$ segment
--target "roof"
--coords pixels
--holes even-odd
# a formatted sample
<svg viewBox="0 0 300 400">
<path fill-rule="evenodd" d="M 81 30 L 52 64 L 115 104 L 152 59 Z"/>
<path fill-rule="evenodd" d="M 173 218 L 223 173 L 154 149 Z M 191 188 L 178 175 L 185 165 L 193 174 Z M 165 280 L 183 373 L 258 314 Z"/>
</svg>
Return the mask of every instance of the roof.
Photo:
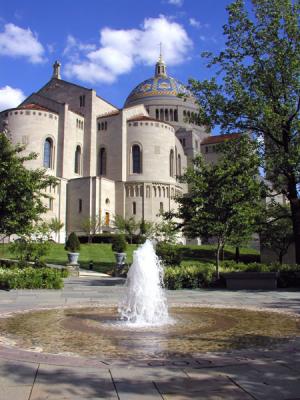
<svg viewBox="0 0 300 400">
<path fill-rule="evenodd" d="M 216 144 L 224 142 L 227 140 L 232 140 L 241 137 L 241 134 L 223 134 L 225 135 L 220 135 L 210 136 L 204 139 L 201 143 L 201 145 Z"/>
<path fill-rule="evenodd" d="M 32 110 L 38 110 L 50 112 L 56 113 L 58 112 L 56 112 L 38 104 L 32 103 L 27 103 L 29 104 L 24 104 L 20 106 L 16 107 L 17 109 Z"/>
<path fill-rule="evenodd" d="M 159 123 L 163 123 L 168 125 L 172 127 L 173 129 L 173 125 L 165 121 L 159 120 L 146 116 L 135 116 L 137 117 L 132 117 L 126 120 L 130 122 L 133 121 L 151 121 Z"/>
<path fill-rule="evenodd" d="M 104 118 L 114 116 L 120 114 L 120 110 L 113 110 L 115 111 L 108 112 L 104 114 L 97 117 L 97 119 L 102 118 Z"/>
<path fill-rule="evenodd" d="M 172 77 L 166 76 L 156 76 L 146 80 L 142 82 L 133 89 L 127 98 L 125 103 L 125 107 L 128 107 L 129 104 L 137 100 L 153 97 L 174 97 L 178 98 L 180 94 L 184 96 L 193 97 L 192 93 L 180 82 L 176 79 Z"/>
</svg>

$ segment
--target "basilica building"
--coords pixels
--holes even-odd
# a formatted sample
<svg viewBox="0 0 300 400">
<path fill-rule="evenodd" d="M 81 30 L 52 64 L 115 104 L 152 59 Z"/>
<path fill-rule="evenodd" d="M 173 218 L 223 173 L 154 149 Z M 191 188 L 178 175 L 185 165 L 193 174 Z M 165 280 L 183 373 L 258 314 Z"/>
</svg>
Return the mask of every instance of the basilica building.
<svg viewBox="0 0 300 400">
<path fill-rule="evenodd" d="M 134 217 L 138 220 L 158 221 L 160 212 L 176 208 L 174 196 L 186 192 L 187 188 L 177 179 L 200 151 L 207 160 L 213 160 L 215 156 L 215 145 L 221 137 L 211 136 L 204 127 L 197 124 L 198 106 L 194 97 L 182 83 L 167 74 L 166 65 L 161 56 L 155 66 L 154 76 L 137 85 L 128 96 L 122 109 L 117 108 L 97 95 L 95 91 L 61 79 L 59 62 L 54 62 L 52 79 L 39 90 L 31 95 L 16 108 L 3 111 L 0 115 L 0 122 L 13 142 L 26 145 L 26 153 L 37 152 L 39 157 L 26 163 L 28 168 L 46 168 L 48 173 L 57 177 L 59 182 L 57 186 L 48 188 L 47 193 L 51 196 L 47 201 L 48 211 L 44 220 L 50 220 L 55 217 L 65 224 L 59 235 L 59 241 L 64 243 L 66 235 L 73 231 L 79 235 L 84 233 L 82 227 L 83 221 L 90 217 L 100 216 L 102 223 L 102 230 L 111 230 L 114 216 Z"/>
</svg>

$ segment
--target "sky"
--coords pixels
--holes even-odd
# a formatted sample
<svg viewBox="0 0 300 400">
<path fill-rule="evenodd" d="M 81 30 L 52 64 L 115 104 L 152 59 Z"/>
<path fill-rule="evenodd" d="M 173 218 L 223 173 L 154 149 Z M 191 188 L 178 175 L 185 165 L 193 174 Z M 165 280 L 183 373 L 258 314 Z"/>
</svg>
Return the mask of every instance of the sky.
<svg viewBox="0 0 300 400">
<path fill-rule="evenodd" d="M 98 95 L 118 107 L 122 107 L 128 95 L 135 86 L 154 74 L 154 67 L 159 55 L 159 43 L 162 42 L 163 56 L 166 62 L 168 74 L 186 84 L 189 78 L 203 80 L 213 75 L 213 71 L 206 67 L 206 62 L 200 56 L 203 51 L 211 51 L 217 53 L 224 47 L 223 26 L 227 21 L 226 6 L 232 1 L 226 0 L 89 0 L 82 1 L 68 0 L 39 1 L 35 0 L 11 0 L 3 2 L 0 9 L 0 110 L 16 106 L 27 96 L 38 90 L 51 79 L 53 62 L 58 59 L 62 65 L 61 70 L 62 78 L 86 87 L 95 89 Z"/>
</svg>

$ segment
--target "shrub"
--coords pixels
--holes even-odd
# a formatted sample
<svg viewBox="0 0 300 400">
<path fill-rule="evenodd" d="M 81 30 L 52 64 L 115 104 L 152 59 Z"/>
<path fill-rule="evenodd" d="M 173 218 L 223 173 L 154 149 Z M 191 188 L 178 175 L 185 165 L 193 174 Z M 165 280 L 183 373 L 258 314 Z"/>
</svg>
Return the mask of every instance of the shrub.
<svg viewBox="0 0 300 400">
<path fill-rule="evenodd" d="M 38 269 L 30 267 L 22 269 L 17 268 L 7 269 L 0 268 L 0 288 L 5 289 L 61 289 L 63 286 L 63 279 L 61 279 L 69 274 L 63 268 L 63 270 L 47 268 L 40 268 Z"/>
<path fill-rule="evenodd" d="M 115 235 L 112 242 L 112 251 L 116 252 L 117 253 L 121 253 L 125 252 L 127 245 L 124 235 Z"/>
<path fill-rule="evenodd" d="M 75 232 L 72 232 L 69 236 L 66 243 L 65 248 L 66 251 L 73 252 L 78 252 L 80 249 L 80 243 L 78 238 Z"/>
<path fill-rule="evenodd" d="M 214 264 L 200 264 L 198 265 L 190 265 L 171 267 L 166 267 L 164 275 L 164 283 L 166 288 L 173 290 L 184 288 L 194 289 L 195 288 L 208 287 L 213 279 L 215 268 Z"/>
<path fill-rule="evenodd" d="M 39 238 L 35 240 L 29 236 L 25 236 L 13 242 L 9 247 L 11 252 L 16 255 L 17 258 L 22 261 L 38 261 L 42 257 L 48 254 L 50 249 L 50 244 L 48 240 L 44 240 L 43 238 Z"/>
<path fill-rule="evenodd" d="M 165 265 L 180 265 L 180 264 L 182 260 L 181 252 L 179 247 L 174 245 L 171 245 L 165 242 L 159 242 L 156 247 L 156 253 L 157 255 L 162 261 Z"/>
</svg>

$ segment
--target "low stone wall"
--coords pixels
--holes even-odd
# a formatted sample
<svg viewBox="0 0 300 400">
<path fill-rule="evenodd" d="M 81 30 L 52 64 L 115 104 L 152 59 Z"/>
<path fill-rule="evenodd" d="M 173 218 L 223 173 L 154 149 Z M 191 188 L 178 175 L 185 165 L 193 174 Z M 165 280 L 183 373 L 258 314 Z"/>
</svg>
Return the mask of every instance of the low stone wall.
<svg viewBox="0 0 300 400">
<path fill-rule="evenodd" d="M 232 290 L 236 290 L 249 289 L 254 290 L 272 290 L 277 289 L 277 281 L 279 274 L 276 272 L 232 272 L 234 273 L 229 273 L 222 275 L 226 280 L 226 288 Z"/>
</svg>

